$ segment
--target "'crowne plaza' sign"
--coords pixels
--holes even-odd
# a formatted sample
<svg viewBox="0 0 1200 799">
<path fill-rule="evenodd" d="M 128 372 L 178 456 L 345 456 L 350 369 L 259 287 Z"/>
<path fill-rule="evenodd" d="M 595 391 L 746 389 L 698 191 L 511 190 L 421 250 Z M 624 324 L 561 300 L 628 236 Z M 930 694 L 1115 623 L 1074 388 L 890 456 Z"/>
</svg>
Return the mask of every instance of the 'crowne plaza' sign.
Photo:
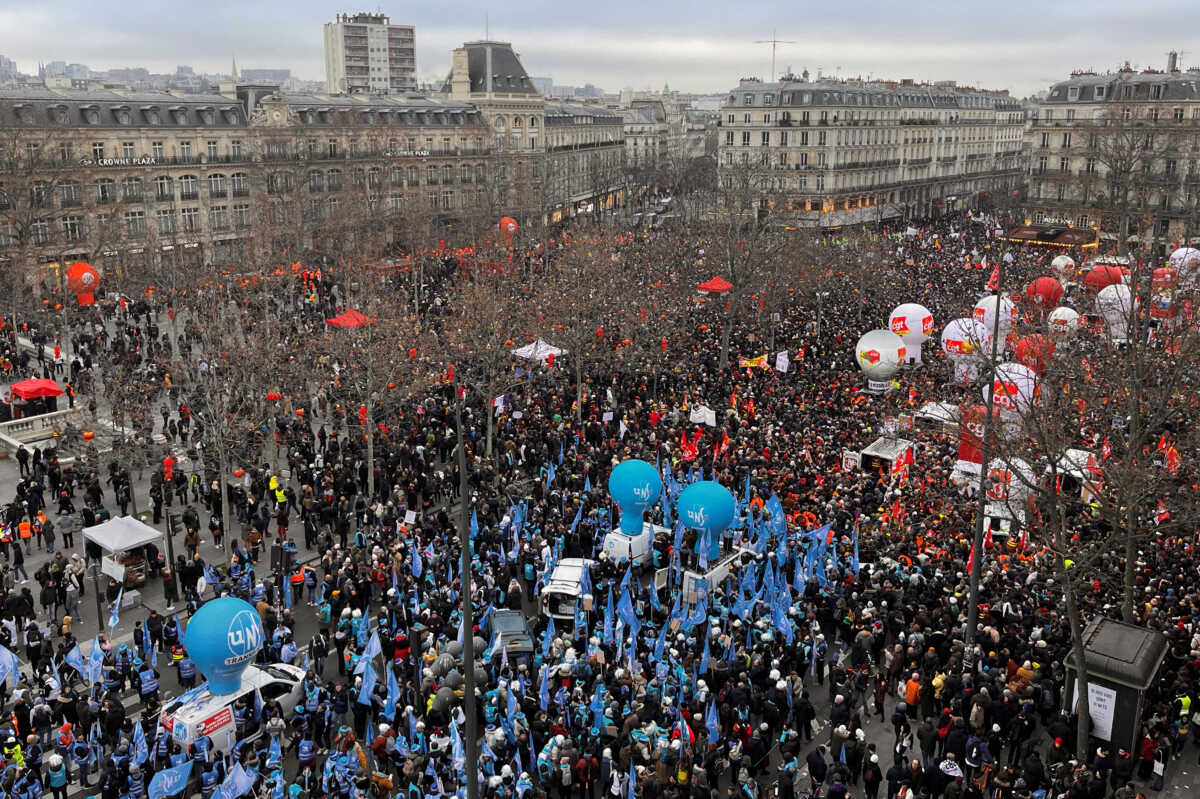
<svg viewBox="0 0 1200 799">
<path fill-rule="evenodd" d="M 96 159 L 84 158 L 79 161 L 81 166 L 118 167 L 133 166 L 149 166 L 157 164 L 157 159 L 150 156 L 144 156 L 140 157 L 102 158 Z"/>
<path fill-rule="evenodd" d="M 430 155 L 430 151 L 426 150 L 391 150 L 384 153 L 385 157 L 427 157 Z"/>
</svg>

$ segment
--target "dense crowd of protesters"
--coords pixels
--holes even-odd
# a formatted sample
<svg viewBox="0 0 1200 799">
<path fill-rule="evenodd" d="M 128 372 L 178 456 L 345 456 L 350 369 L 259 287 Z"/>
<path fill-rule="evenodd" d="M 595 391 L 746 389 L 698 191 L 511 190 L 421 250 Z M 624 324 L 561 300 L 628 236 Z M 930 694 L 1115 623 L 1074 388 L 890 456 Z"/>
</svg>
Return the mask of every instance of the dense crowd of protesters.
<svg viewBox="0 0 1200 799">
<path fill-rule="evenodd" d="M 953 217 L 875 236 L 869 293 L 850 280 L 828 283 L 818 326 L 811 299 L 797 298 L 778 323 L 774 338 L 791 356 L 788 371 L 719 367 L 721 303 L 703 305 L 673 337 L 686 342 L 672 367 L 605 363 L 585 375 L 591 392 L 580 410 L 570 370 L 535 368 L 497 416 L 494 449 L 484 447 L 490 398 L 471 398 L 463 421 L 470 496 L 460 494 L 453 387 L 441 386 L 392 411 L 369 466 L 361 436 L 342 414 L 333 377 L 292 398 L 277 427 L 287 476 L 262 465 L 230 478 L 228 521 L 194 410 L 199 404 L 170 363 L 203 351 L 203 331 L 195 317 L 178 326 L 161 303 L 124 301 L 66 326 L 45 313 L 6 330 L 13 375 L 57 374 L 54 365 L 19 353 L 16 335 L 65 348 L 68 379 L 94 413 L 116 373 L 145 383 L 150 409 L 130 419 L 147 448 L 157 434 L 193 468 L 127 461 L 92 472 L 79 462 L 68 474 L 47 447 L 17 453 L 21 470 L 0 543 L 6 567 L 0 643 L 22 656 L 21 681 L 4 697 L 2 790 L 11 796 L 65 795 L 75 781 L 108 799 L 149 793 L 154 773 L 191 761 L 192 787 L 206 798 L 230 783 L 236 762 L 249 771 L 260 796 L 452 796 L 479 765 L 481 795 L 579 797 L 827 796 L 832 799 L 1134 797 L 1162 787 L 1167 762 L 1196 756 L 1188 741 L 1200 662 L 1198 579 L 1191 534 L 1150 536 L 1139 546 L 1137 623 L 1169 636 L 1169 652 L 1146 698 L 1133 751 L 1090 740 L 1083 759 L 1076 759 L 1076 716 L 1063 693 L 1071 634 L 1049 557 L 1033 529 L 1028 546 L 1001 541 L 985 556 L 979 637 L 972 652 L 964 646 L 974 505 L 949 480 L 957 439 L 935 430 L 923 434 L 903 489 L 885 474 L 843 469 L 842 451 L 871 444 L 884 422 L 929 401 L 963 401 L 940 357 L 903 376 L 902 391 L 868 397 L 851 348 L 900 301 L 921 302 L 941 321 L 968 313 L 988 278 L 980 263 L 1004 252 L 993 223 Z M 159 679 L 169 668 L 185 690 L 197 682 L 196 667 L 179 645 L 187 615 L 140 619 L 131 643 L 103 642 L 103 678 L 90 686 L 68 661 L 85 591 L 85 558 L 76 532 L 126 508 L 142 472 L 148 473 L 155 523 L 174 505 L 183 509 L 184 538 L 175 564 L 152 550 L 150 573 L 190 609 L 225 591 L 256 604 L 268 636 L 259 660 L 305 665 L 302 700 L 294 709 L 242 700 L 235 709 L 239 735 L 231 752 L 207 740 L 183 752 L 157 722 Z M 696 567 L 691 533 L 658 547 L 653 562 L 670 576 L 660 593 L 651 575 L 597 553 L 615 514 L 604 488 L 610 469 L 629 457 L 656 463 L 674 488 L 702 474 L 729 487 L 750 519 L 721 543 L 760 551 L 694 607 L 679 603 L 679 564 Z M 279 319 L 281 340 L 305 341 L 342 307 L 345 286 L 327 269 L 257 307 Z M 590 606 L 555 628 L 536 608 L 538 594 L 556 563 L 567 557 L 592 557 Z M 478 764 L 465 761 L 459 603 L 462 590 L 473 593 L 481 746 Z M 504 608 L 528 613 L 534 651 L 511 658 L 485 639 L 491 615 Z M 649 233 L 677 253 L 680 274 L 702 269 L 706 240 L 690 230 Z M 1077 597 L 1086 617 L 1113 612 L 1121 586 L 1100 579 Z M 456 504 L 466 500 L 474 513 L 470 587 L 461 580 Z M 1016 285 L 1046 272 L 1051 252 L 1015 250 L 1007 268 Z M 309 566 L 273 576 L 264 549 L 284 535 Z M 425 308 L 431 319 L 454 302 L 452 268 L 426 287 Z M 589 239 L 618 257 L 637 259 L 649 240 L 643 235 Z M 734 324 L 734 352 L 761 355 L 754 319 Z M 201 539 L 225 537 L 230 561 L 207 564 L 198 551 Z M 818 574 L 812 568 L 808 530 L 830 524 Z M 695 424 L 687 409 L 700 405 L 719 410 L 716 427 Z M 55 554 L 31 576 L 23 565 L 33 546 Z M 296 615 L 315 616 L 317 633 L 296 640 Z M 786 536 L 763 519 L 770 507 L 787 517 Z M 122 698 L 137 697 L 143 713 L 128 712 Z M 1082 530 L 1099 522 L 1082 514 L 1071 522 Z"/>
</svg>

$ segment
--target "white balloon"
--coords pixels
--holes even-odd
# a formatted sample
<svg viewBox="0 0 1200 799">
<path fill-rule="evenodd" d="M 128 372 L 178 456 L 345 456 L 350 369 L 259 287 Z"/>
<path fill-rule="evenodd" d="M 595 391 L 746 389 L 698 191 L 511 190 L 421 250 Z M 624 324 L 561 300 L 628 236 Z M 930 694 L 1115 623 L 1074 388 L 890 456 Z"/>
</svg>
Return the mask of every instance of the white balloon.
<svg viewBox="0 0 1200 799">
<path fill-rule="evenodd" d="M 921 344 L 930 338 L 934 328 L 933 317 L 928 309 L 918 303 L 906 303 L 894 308 L 889 317 L 889 326 L 892 332 L 900 336 L 906 345 L 908 360 L 917 364 L 921 363 Z"/>
<path fill-rule="evenodd" d="M 1081 325 L 1081 318 L 1078 312 L 1068 306 L 1058 306 L 1047 317 L 1047 324 L 1049 332 L 1054 336 L 1062 336 L 1077 331 Z"/>
<path fill-rule="evenodd" d="M 1190 266 L 1200 265 L 1200 250 L 1190 247 L 1182 247 L 1177 249 L 1169 256 L 1169 263 L 1173 268 L 1180 269 Z"/>
<path fill-rule="evenodd" d="M 999 409 L 1024 413 L 1030 409 L 1036 398 L 1038 392 L 1037 377 L 1031 368 L 1019 363 L 1007 362 L 996 366 L 992 387 L 983 384 L 982 391 L 984 401 L 988 401 L 989 387 L 993 393 L 992 404 Z"/>
<path fill-rule="evenodd" d="M 983 325 L 989 338 L 996 326 L 997 295 L 988 295 L 983 298 L 974 306 L 973 317 Z M 999 296 L 1000 315 L 999 324 L 999 338 L 1001 342 L 1005 340 L 1010 329 L 1016 321 L 1016 309 L 1009 297 Z"/>
<path fill-rule="evenodd" d="M 855 348 L 857 362 L 861 370 L 871 379 L 881 381 L 887 380 L 894 376 L 906 357 L 906 346 L 901 338 L 889 330 L 872 330 L 863 335 L 859 340 Z"/>
<path fill-rule="evenodd" d="M 1031 494 L 1035 478 L 1035 472 L 1028 463 L 1020 458 L 1012 457 L 992 459 L 988 467 L 987 499 L 996 502 L 1027 499 Z"/>
<path fill-rule="evenodd" d="M 1051 265 L 1052 269 L 1060 279 L 1070 276 L 1074 276 L 1076 267 L 1075 261 L 1067 255 L 1059 255 L 1052 260 Z"/>
<path fill-rule="evenodd" d="M 982 323 L 973 318 L 960 318 L 951 321 L 946 325 L 941 336 L 941 345 L 943 350 L 952 360 L 977 359 L 983 355 L 988 336 L 987 331 Z"/>
<path fill-rule="evenodd" d="M 1115 341 L 1125 341 L 1128 336 L 1128 331 L 1132 310 L 1137 307 L 1137 302 L 1128 286 L 1124 284 L 1112 284 L 1100 291 L 1096 298 L 1095 305 L 1097 313 L 1103 317 L 1109 329 L 1111 338 Z"/>
</svg>

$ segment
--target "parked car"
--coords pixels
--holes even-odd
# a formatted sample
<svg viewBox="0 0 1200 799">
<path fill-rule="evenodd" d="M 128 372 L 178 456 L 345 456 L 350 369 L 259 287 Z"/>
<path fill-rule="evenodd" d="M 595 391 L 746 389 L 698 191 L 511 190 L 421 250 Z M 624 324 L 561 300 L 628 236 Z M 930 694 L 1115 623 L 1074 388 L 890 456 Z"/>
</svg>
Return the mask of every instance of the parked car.
<svg viewBox="0 0 1200 799">
<path fill-rule="evenodd" d="M 493 656 L 493 663 L 498 658 L 501 651 L 507 652 L 510 661 L 531 656 L 534 650 L 534 641 L 527 621 L 522 611 L 511 609 L 500 609 L 493 611 L 489 617 L 486 632 L 489 637 L 489 649 L 494 647 L 497 654 Z M 500 641 L 497 648 L 497 637 Z"/>
</svg>

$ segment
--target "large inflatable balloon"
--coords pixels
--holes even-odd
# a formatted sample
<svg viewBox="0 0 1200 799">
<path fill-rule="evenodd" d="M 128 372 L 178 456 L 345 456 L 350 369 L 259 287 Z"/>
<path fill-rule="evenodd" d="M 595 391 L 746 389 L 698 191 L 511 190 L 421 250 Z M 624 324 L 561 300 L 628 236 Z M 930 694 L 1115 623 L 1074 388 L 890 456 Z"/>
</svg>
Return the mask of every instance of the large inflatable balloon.
<svg viewBox="0 0 1200 799">
<path fill-rule="evenodd" d="M 211 693 L 217 695 L 234 693 L 240 688 L 242 671 L 253 661 L 264 642 L 264 631 L 258 611 L 246 601 L 232 597 L 221 597 L 210 601 L 201 606 L 188 622 L 184 638 L 184 645 L 189 655 L 207 679 Z"/>
<path fill-rule="evenodd" d="M 906 347 L 904 341 L 897 335 L 888 330 L 872 330 L 862 336 L 857 343 L 855 352 L 858 365 L 868 378 L 877 381 L 887 381 L 895 375 L 906 357 Z"/>
<path fill-rule="evenodd" d="M 993 405 L 999 409 L 1023 413 L 1027 412 L 1035 401 L 1038 391 L 1037 376 L 1029 367 L 1019 363 L 1008 362 L 997 365 L 991 388 Z M 990 387 L 986 384 L 982 387 L 983 399 L 987 401 Z"/>
<path fill-rule="evenodd" d="M 1055 349 L 1053 341 L 1045 335 L 1037 333 L 1020 338 L 1014 346 L 1013 351 L 1017 361 L 1033 369 L 1035 373 L 1041 374 L 1049 363 Z"/>
<path fill-rule="evenodd" d="M 894 308 L 889 317 L 889 328 L 904 341 L 908 361 L 917 364 L 921 363 L 921 344 L 929 339 L 933 331 L 934 324 L 931 312 L 923 306 L 915 303 L 906 303 Z"/>
<path fill-rule="evenodd" d="M 1123 283 L 1128 270 L 1112 265 L 1096 265 L 1087 275 L 1084 280 L 1084 284 L 1091 293 L 1097 294 L 1109 286 Z"/>
<path fill-rule="evenodd" d="M 954 366 L 954 378 L 956 382 L 968 382 L 978 377 L 978 365 L 984 353 L 984 344 L 987 339 L 987 334 L 981 323 L 972 318 L 962 318 L 953 320 L 946 325 L 941 336 L 941 347 Z"/>
<path fill-rule="evenodd" d="M 662 479 L 656 468 L 644 460 L 630 459 L 618 464 L 611 472 L 608 481 L 609 494 L 621 510 L 619 526 L 622 532 L 632 537 L 641 533 L 643 526 L 643 514 L 660 496 L 662 488 Z"/>
<path fill-rule="evenodd" d="M 1067 335 L 1080 329 L 1081 325 L 1081 318 L 1078 312 L 1068 306 L 1060 306 L 1049 313 L 1047 317 L 1047 328 L 1052 336 L 1059 337 Z"/>
<path fill-rule="evenodd" d="M 1017 501 L 1027 499 L 1033 492 L 1035 474 L 1031 466 L 1020 458 L 1010 457 L 993 459 L 988 466 L 988 478 L 986 494 L 988 500 L 995 502 Z"/>
<path fill-rule="evenodd" d="M 686 527 L 694 529 L 700 534 L 697 540 L 697 553 L 702 543 L 707 541 L 709 547 L 707 557 L 711 563 L 719 557 L 721 535 L 733 520 L 736 507 L 736 502 L 728 489 L 714 481 L 700 481 L 687 486 L 680 494 L 676 503 L 677 518 Z"/>
<path fill-rule="evenodd" d="M 94 293 L 98 286 L 99 280 L 99 274 L 95 268 L 86 262 L 76 262 L 67 269 L 66 274 L 68 289 L 76 295 L 78 305 L 85 306 L 95 304 Z"/>
<path fill-rule="evenodd" d="M 1115 284 L 1104 287 L 1096 297 L 1096 312 L 1106 321 L 1112 340 L 1120 342 L 1126 340 L 1133 310 L 1137 307 L 1137 302 L 1128 286 L 1123 284 Z"/>
<path fill-rule="evenodd" d="M 977 302 L 973 310 L 973 317 L 982 324 L 989 339 L 997 328 L 997 321 L 996 310 L 998 304 L 1000 309 L 998 325 L 998 341 L 1003 343 L 1016 320 L 1016 310 L 1014 305 L 1008 297 L 993 295 L 988 295 Z"/>
<path fill-rule="evenodd" d="M 1058 305 L 1064 294 L 1064 289 L 1060 282 L 1052 277 L 1040 277 L 1031 282 L 1026 289 L 1025 298 L 1029 308 L 1028 313 L 1034 318 L 1040 320 L 1053 308 Z"/>
<path fill-rule="evenodd" d="M 1172 252 L 1168 259 L 1171 267 L 1181 271 L 1192 268 L 1200 268 L 1200 250 L 1190 247 L 1180 247 Z"/>
<path fill-rule="evenodd" d="M 1075 261 L 1070 257 L 1066 255 L 1059 255 L 1052 260 L 1051 264 L 1051 268 L 1060 279 L 1068 279 L 1074 275 L 1076 266 Z"/>
</svg>

